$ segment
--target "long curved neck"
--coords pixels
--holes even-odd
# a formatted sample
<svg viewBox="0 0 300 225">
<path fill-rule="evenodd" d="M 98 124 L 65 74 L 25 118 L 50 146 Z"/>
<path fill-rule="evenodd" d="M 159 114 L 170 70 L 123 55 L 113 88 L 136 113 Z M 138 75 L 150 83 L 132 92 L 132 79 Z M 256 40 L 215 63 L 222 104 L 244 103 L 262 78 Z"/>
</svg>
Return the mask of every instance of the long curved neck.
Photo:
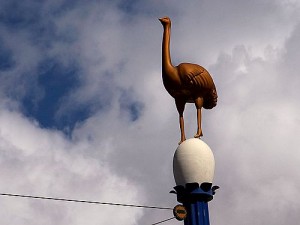
<svg viewBox="0 0 300 225">
<path fill-rule="evenodd" d="M 171 25 L 169 24 L 165 26 L 164 27 L 163 37 L 162 46 L 162 68 L 163 74 L 169 73 L 173 71 L 174 70 L 174 66 L 172 65 L 170 53 L 170 41 Z"/>
</svg>

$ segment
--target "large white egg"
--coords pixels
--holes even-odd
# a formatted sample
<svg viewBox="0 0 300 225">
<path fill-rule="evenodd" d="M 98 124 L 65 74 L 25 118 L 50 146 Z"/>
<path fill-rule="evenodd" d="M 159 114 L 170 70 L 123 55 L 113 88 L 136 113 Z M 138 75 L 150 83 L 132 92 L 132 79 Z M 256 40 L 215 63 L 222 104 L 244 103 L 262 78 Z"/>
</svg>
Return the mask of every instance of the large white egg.
<svg viewBox="0 0 300 225">
<path fill-rule="evenodd" d="M 191 138 L 181 143 L 176 150 L 174 155 L 173 162 L 173 171 L 176 185 L 181 185 L 185 186 L 186 183 L 192 183 L 196 182 L 200 184 L 205 182 L 212 183 L 214 175 L 215 163 L 214 156 L 209 146 L 203 141 L 199 139 L 195 138 Z"/>
</svg>

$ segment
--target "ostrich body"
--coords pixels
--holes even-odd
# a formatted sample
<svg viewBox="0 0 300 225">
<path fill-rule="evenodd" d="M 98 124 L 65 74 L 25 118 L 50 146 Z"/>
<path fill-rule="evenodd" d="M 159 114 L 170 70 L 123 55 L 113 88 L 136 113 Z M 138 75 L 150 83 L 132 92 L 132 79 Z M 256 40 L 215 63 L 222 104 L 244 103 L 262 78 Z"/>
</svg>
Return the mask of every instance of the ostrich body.
<svg viewBox="0 0 300 225">
<path fill-rule="evenodd" d="M 197 138 L 203 136 L 201 125 L 201 111 L 202 107 L 210 109 L 216 106 L 217 102 L 217 93 L 215 85 L 212 78 L 206 69 L 196 64 L 188 63 L 182 63 L 175 67 L 172 64 L 170 54 L 170 44 L 171 22 L 170 18 L 166 17 L 159 19 L 163 26 L 164 30 L 162 44 L 162 77 L 164 86 L 167 91 L 175 100 L 176 107 L 179 114 L 179 120 L 181 135 L 181 139 L 179 144 L 186 140 L 184 128 L 184 121 L 183 114 L 186 103 L 195 103 L 197 111 L 197 132 L 194 137 Z"/>
</svg>

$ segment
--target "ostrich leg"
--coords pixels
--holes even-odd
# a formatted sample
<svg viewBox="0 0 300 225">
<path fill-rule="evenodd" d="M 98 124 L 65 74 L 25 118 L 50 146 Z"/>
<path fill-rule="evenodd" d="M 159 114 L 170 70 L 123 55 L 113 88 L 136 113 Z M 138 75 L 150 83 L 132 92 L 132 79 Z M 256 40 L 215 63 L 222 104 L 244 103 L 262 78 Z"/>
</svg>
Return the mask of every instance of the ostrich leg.
<svg viewBox="0 0 300 225">
<path fill-rule="evenodd" d="M 181 135 L 181 139 L 179 143 L 178 143 L 179 145 L 184 141 L 186 140 L 184 128 L 184 121 L 183 114 L 186 102 L 184 100 L 180 99 L 175 99 L 176 106 L 179 114 L 179 120 Z"/>
<path fill-rule="evenodd" d="M 203 136 L 201 125 L 202 116 L 201 113 L 202 108 L 203 104 L 203 98 L 201 97 L 197 97 L 195 100 L 195 104 L 197 111 L 197 132 L 194 137 L 197 138 L 201 137 L 202 136 Z"/>
</svg>

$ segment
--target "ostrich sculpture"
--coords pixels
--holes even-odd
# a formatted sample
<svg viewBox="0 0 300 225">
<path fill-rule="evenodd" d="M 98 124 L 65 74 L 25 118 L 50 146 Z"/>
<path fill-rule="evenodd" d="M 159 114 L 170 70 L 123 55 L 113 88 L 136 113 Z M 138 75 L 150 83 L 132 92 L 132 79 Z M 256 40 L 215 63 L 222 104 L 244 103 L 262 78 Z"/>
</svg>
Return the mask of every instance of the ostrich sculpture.
<svg viewBox="0 0 300 225">
<path fill-rule="evenodd" d="M 179 144 L 186 140 L 184 128 L 184 121 L 183 114 L 186 103 L 195 103 L 197 111 L 197 132 L 194 137 L 199 138 L 203 135 L 201 125 L 201 110 L 203 106 L 206 109 L 210 109 L 216 106 L 217 102 L 217 93 L 215 85 L 212 78 L 206 69 L 196 64 L 188 63 L 182 63 L 175 67 L 172 64 L 170 54 L 170 43 L 171 21 L 169 17 L 164 17 L 159 19 L 163 26 L 162 55 L 162 77 L 164 86 L 167 91 L 175 100 L 176 107 L 179 114 L 179 120 L 181 135 L 181 139 Z"/>
</svg>

